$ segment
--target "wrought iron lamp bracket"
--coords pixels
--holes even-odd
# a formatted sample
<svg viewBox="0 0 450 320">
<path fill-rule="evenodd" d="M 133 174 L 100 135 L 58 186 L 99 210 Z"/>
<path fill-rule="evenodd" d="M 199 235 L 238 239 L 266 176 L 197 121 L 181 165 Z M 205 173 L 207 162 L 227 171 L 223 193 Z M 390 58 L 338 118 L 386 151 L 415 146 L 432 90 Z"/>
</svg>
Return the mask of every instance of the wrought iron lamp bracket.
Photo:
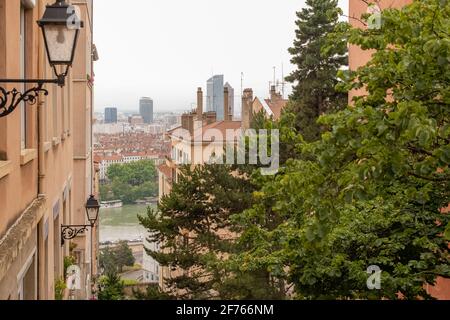
<svg viewBox="0 0 450 320">
<path fill-rule="evenodd" d="M 37 103 L 40 92 L 46 96 L 48 95 L 48 91 L 42 87 L 44 84 L 49 83 L 61 85 L 64 85 L 65 76 L 61 76 L 56 79 L 47 80 L 25 79 L 0 79 L 0 83 L 23 83 L 21 84 L 33 83 L 38 84 L 32 88 L 25 90 L 22 94 L 16 87 L 11 90 L 7 90 L 0 86 L 0 118 L 7 116 L 13 112 L 22 102 L 26 102 L 30 105 L 34 105 Z"/>
<path fill-rule="evenodd" d="M 61 245 L 64 245 L 65 240 L 69 240 L 73 239 L 79 235 L 80 234 L 84 234 L 88 229 L 92 225 L 62 225 L 61 228 Z"/>
</svg>

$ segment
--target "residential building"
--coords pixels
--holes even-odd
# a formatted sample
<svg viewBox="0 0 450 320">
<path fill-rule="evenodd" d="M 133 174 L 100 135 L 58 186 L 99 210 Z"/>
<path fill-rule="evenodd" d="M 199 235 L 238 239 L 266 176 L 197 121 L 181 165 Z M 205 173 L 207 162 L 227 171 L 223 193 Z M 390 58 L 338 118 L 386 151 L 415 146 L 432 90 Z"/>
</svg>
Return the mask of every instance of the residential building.
<svg viewBox="0 0 450 320">
<path fill-rule="evenodd" d="M 61 225 L 86 225 L 87 220 L 84 206 L 90 194 L 95 194 L 97 187 L 95 171 L 92 161 L 91 134 L 93 95 L 93 68 L 94 46 L 92 42 L 92 0 L 76 0 L 85 27 L 80 30 L 73 66 L 70 70 L 64 88 L 53 84 L 45 84 L 48 96 L 40 95 L 35 105 L 24 103 L 12 113 L 0 119 L 0 300 L 51 300 L 55 298 L 56 282 L 64 277 L 64 258 L 72 254 L 76 259 L 75 264 L 81 268 L 81 287 L 75 291 L 77 298 L 88 299 L 91 293 L 91 271 L 97 273 L 97 260 L 91 261 L 91 256 L 96 257 L 97 240 L 98 228 L 94 227 L 92 240 L 84 234 L 62 244 Z M 22 1 L 18 0 L 0 0 L 0 79 L 10 78 L 46 79 L 55 77 L 46 57 L 44 41 L 36 21 L 42 17 L 46 6 L 55 0 Z M 11 90 L 15 87 L 20 91 L 25 88 L 7 83 L 0 83 L 2 87 Z"/>
<path fill-rule="evenodd" d="M 144 97 L 140 99 L 140 114 L 145 124 L 149 124 L 153 123 L 154 119 L 154 109 L 153 102 L 152 98 Z"/>
<path fill-rule="evenodd" d="M 107 108 L 105 108 L 105 116 L 104 123 L 107 124 L 117 123 L 118 119 L 117 118 L 117 108 L 109 107 Z"/>
<path fill-rule="evenodd" d="M 271 118 L 274 120 L 279 120 L 281 117 L 281 113 L 287 104 L 289 100 L 283 98 L 281 94 L 276 91 L 276 86 L 271 86 L 270 97 L 267 99 L 261 99 L 257 97 L 254 99 L 252 109 L 253 113 L 258 113 L 263 111 L 267 118 Z"/>
<path fill-rule="evenodd" d="M 135 126 L 144 124 L 144 118 L 142 116 L 138 115 L 134 115 L 127 118 L 129 119 L 129 123 L 131 126 Z"/>
<path fill-rule="evenodd" d="M 159 282 L 159 273 L 160 267 L 158 263 L 152 257 L 147 254 L 146 253 L 144 249 L 143 259 L 143 263 L 142 267 L 143 271 L 143 282 L 146 283 L 151 283 L 158 284 Z M 148 242 L 147 239 L 144 239 L 144 247 L 148 249 L 157 251 L 159 248 L 158 244 Z"/>
<path fill-rule="evenodd" d="M 349 65 L 351 70 L 355 70 L 360 67 L 365 65 L 371 58 L 373 51 L 363 50 L 359 47 L 355 45 L 351 45 L 349 49 Z M 427 289 L 430 294 L 437 299 L 450 300 L 450 279 L 438 278 L 435 286 L 428 285 Z M 354 0 L 349 0 L 349 16 L 358 18 L 368 12 L 368 4 L 366 1 Z M 369 1 L 374 4 L 380 6 L 379 9 L 382 10 L 389 8 L 400 8 L 413 2 L 410 0 L 381 0 L 379 1 Z M 349 98 L 349 103 L 351 104 L 354 97 L 364 95 L 366 94 L 365 88 L 360 88 L 362 89 L 350 91 Z M 355 27 L 362 28 L 366 28 L 358 19 L 350 19 L 350 23 Z M 450 211 L 450 206 L 448 209 L 444 209 L 443 211 Z"/>
</svg>

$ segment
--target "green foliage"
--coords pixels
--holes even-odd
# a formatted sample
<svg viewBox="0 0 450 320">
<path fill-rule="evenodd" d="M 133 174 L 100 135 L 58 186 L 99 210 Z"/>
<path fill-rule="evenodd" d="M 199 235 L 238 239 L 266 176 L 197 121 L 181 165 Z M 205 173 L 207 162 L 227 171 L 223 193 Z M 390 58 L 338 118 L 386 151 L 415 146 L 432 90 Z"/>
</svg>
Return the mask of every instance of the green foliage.
<svg viewBox="0 0 450 320">
<path fill-rule="evenodd" d="M 110 247 L 103 248 L 100 252 L 100 266 L 105 269 L 106 274 L 117 272 L 122 273 L 124 266 L 133 266 L 135 262 L 135 258 L 131 249 L 128 245 L 127 241 L 120 241 L 118 245 L 112 248 Z"/>
<path fill-rule="evenodd" d="M 347 95 L 336 91 L 335 87 L 338 83 L 337 73 L 342 67 L 347 65 L 347 46 L 344 38 L 334 38 L 333 44 L 327 51 L 323 50 L 329 42 L 328 37 L 334 30 L 338 22 L 340 11 L 337 0 L 306 0 L 306 7 L 297 13 L 297 23 L 296 37 L 293 47 L 288 50 L 292 57 L 291 63 L 298 67 L 285 79 L 295 84 L 286 112 L 295 115 L 293 126 L 303 137 L 307 141 L 313 141 L 318 140 L 323 129 L 316 123 L 320 115 L 334 110 L 343 108 L 347 103 Z"/>
<path fill-rule="evenodd" d="M 122 300 L 125 298 L 124 293 L 124 285 L 120 277 L 117 273 L 110 273 L 106 276 L 104 276 L 99 279 L 99 283 L 100 289 L 98 296 L 99 300 Z"/>
<path fill-rule="evenodd" d="M 139 282 L 135 280 L 129 279 L 122 279 L 122 282 L 124 286 L 133 286 L 139 284 Z"/>
<path fill-rule="evenodd" d="M 252 291 L 257 286 L 264 289 L 271 284 L 267 281 L 260 282 L 263 278 L 254 279 L 250 273 L 237 279 L 232 266 L 225 263 L 225 256 L 235 250 L 234 238 L 235 226 L 231 223 L 230 216 L 240 212 L 251 206 L 253 186 L 250 180 L 239 174 L 230 167 L 223 165 L 205 165 L 193 169 L 184 166 L 178 180 L 173 186 L 171 193 L 163 198 L 158 207 L 158 212 L 150 209 L 146 217 L 140 217 L 140 222 L 150 231 L 149 241 L 163 244 L 160 251 L 147 250 L 147 253 L 159 262 L 161 266 L 171 268 L 172 271 L 178 271 L 177 275 L 165 280 L 170 294 L 180 299 L 235 298 L 252 298 L 256 292 Z M 233 292 L 239 286 L 240 293 Z M 261 294 L 259 298 L 270 296 Z M 244 271 L 239 274 L 244 275 Z M 268 275 L 266 271 L 266 280 Z"/>
<path fill-rule="evenodd" d="M 379 30 L 352 29 L 347 23 L 340 24 L 331 38 L 344 39 L 365 49 L 377 49 L 370 63 L 354 72 L 340 72 L 342 80 L 338 87 L 345 90 L 367 87 L 368 95 L 355 98 L 354 106 L 320 117 L 319 124 L 326 129 L 318 141 L 298 144 L 296 148 L 301 155 L 285 162 L 285 166 L 275 178 L 266 178 L 253 175 L 253 181 L 260 186 L 260 191 L 254 193 L 256 205 L 232 218 L 243 227 L 240 242 L 249 247 L 232 258 L 243 271 L 256 270 L 263 267 L 270 271 L 272 276 L 292 283 L 299 299 L 379 299 L 384 298 L 431 299 L 425 290 L 427 284 L 433 285 L 438 276 L 450 277 L 448 242 L 444 235 L 449 223 L 449 215 L 441 213 L 441 208 L 447 207 L 450 198 L 449 99 L 450 66 L 449 51 L 450 7 L 447 1 L 423 0 L 398 10 L 389 8 L 383 12 L 383 27 Z M 382 271 L 381 290 L 367 290 L 367 268 L 372 265 L 378 265 Z M 267 225 L 267 218 L 273 219 L 273 225 Z"/>
<path fill-rule="evenodd" d="M 140 290 L 133 289 L 133 295 L 134 299 L 139 300 L 173 300 L 174 298 L 170 295 L 165 293 L 160 289 L 158 285 L 151 285 L 147 287 L 145 293 Z"/>
<path fill-rule="evenodd" d="M 158 191 L 157 178 L 157 173 L 153 160 L 142 160 L 126 164 L 114 164 L 109 167 L 107 175 L 110 183 L 100 187 L 100 198 L 105 201 L 121 199 L 125 204 L 133 204 L 137 200 L 147 197 L 152 197 L 156 196 Z"/>
<path fill-rule="evenodd" d="M 65 290 L 67 287 L 66 282 L 63 280 L 65 279 L 57 279 L 55 282 L 55 300 L 63 300 L 64 298 L 64 294 Z"/>
</svg>

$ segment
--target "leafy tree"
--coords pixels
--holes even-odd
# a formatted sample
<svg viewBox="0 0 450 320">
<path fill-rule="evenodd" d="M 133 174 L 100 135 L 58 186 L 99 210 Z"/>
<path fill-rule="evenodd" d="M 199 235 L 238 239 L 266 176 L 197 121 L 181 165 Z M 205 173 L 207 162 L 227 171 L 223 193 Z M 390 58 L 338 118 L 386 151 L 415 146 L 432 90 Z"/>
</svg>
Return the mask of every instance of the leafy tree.
<svg viewBox="0 0 450 320">
<path fill-rule="evenodd" d="M 119 270 L 119 272 L 122 272 L 124 266 L 133 266 L 135 262 L 135 257 L 134 259 L 133 253 L 127 242 L 128 241 L 120 241 L 118 245 L 114 250 L 116 264 Z"/>
<path fill-rule="evenodd" d="M 147 197 L 156 196 L 158 192 L 157 179 L 157 174 L 155 166 L 152 160 L 143 160 L 121 165 L 115 164 L 110 166 L 107 173 L 110 184 L 102 186 L 100 187 L 101 198 L 105 200 L 110 200 L 119 199 L 128 204 L 134 203 L 138 200 Z"/>
<path fill-rule="evenodd" d="M 100 287 L 101 289 L 98 294 L 99 300 L 123 300 L 125 296 L 124 293 L 124 286 L 121 280 L 119 275 L 116 273 L 110 273 L 104 277 L 100 279 Z"/>
<path fill-rule="evenodd" d="M 346 23 L 340 24 L 334 36 L 339 39 L 345 36 L 351 44 L 377 50 L 368 64 L 354 72 L 340 72 L 342 79 L 341 89 L 348 90 L 366 87 L 367 95 L 356 98 L 352 107 L 321 117 L 319 124 L 328 129 L 317 142 L 299 144 L 303 157 L 287 161 L 286 166 L 274 179 L 263 182 L 261 191 L 256 193 L 258 204 L 236 217 L 248 225 L 241 238 L 251 244 L 250 248 L 234 258 L 242 261 L 242 267 L 249 270 L 263 266 L 281 278 L 285 277 L 294 284 L 298 298 L 314 299 L 323 298 L 430 299 L 425 289 L 427 284 L 433 285 L 438 276 L 450 277 L 448 243 L 443 235 L 450 218 L 441 212 L 441 208 L 446 207 L 450 198 L 449 95 L 450 68 L 448 63 L 450 7 L 447 1 L 423 0 L 400 9 L 388 9 L 383 12 L 383 24 L 380 30 L 353 29 Z M 371 264 L 381 267 L 382 290 L 367 290 L 367 269 Z M 266 228 L 260 221 L 266 217 L 269 205 L 275 214 L 286 219 L 274 228 Z"/>
<path fill-rule="evenodd" d="M 335 87 L 338 82 L 337 73 L 341 68 L 347 65 L 347 47 L 344 39 L 336 39 L 332 49 L 326 52 L 321 51 L 327 42 L 327 38 L 337 25 L 340 11 L 337 0 L 306 0 L 306 7 L 297 13 L 297 24 L 296 37 L 293 47 L 289 49 L 289 53 L 293 56 L 291 61 L 297 68 L 285 80 L 294 83 L 294 87 L 287 110 L 296 116 L 292 124 L 297 131 L 301 133 L 306 141 L 319 140 L 322 128 L 316 123 L 320 115 L 344 107 L 347 103 L 347 95 L 336 91 Z"/>
<path fill-rule="evenodd" d="M 103 201 L 109 201 L 114 200 L 114 196 L 112 192 L 111 187 L 109 184 L 102 184 L 104 185 L 100 185 L 100 199 Z"/>
<path fill-rule="evenodd" d="M 100 268 L 104 268 L 104 272 L 107 274 L 118 272 L 118 269 L 116 263 L 116 258 L 114 253 L 112 249 L 108 246 L 100 250 L 99 260 Z"/>
<path fill-rule="evenodd" d="M 235 268 L 229 269 L 223 263 L 227 254 L 234 250 L 235 229 L 229 218 L 232 214 L 238 213 L 251 206 L 251 196 L 253 188 L 250 180 L 244 176 L 240 175 L 229 166 L 212 164 L 194 168 L 184 167 L 173 187 L 172 192 L 161 200 L 157 212 L 150 209 L 146 217 L 140 217 L 141 223 L 149 230 L 151 235 L 149 241 L 163 244 L 160 251 L 147 250 L 148 254 L 157 260 L 162 266 L 171 268 L 173 274 L 171 278 L 165 280 L 171 295 L 186 299 L 202 299 L 218 297 L 230 299 L 236 297 L 251 298 L 255 284 L 263 289 L 269 284 L 260 277 L 256 280 L 244 281 L 252 277 L 248 274 L 239 278 L 235 271 L 240 272 L 239 276 L 245 274 Z M 241 293 L 236 292 L 235 287 L 240 287 Z M 258 295 L 260 299 L 269 295 Z"/>
<path fill-rule="evenodd" d="M 126 241 L 120 241 L 118 245 L 113 248 L 109 247 L 103 248 L 100 252 L 100 266 L 105 269 L 105 273 L 110 274 L 108 273 L 122 272 L 124 266 L 133 266 L 135 262 L 135 258 L 134 257 L 131 249 Z"/>
</svg>

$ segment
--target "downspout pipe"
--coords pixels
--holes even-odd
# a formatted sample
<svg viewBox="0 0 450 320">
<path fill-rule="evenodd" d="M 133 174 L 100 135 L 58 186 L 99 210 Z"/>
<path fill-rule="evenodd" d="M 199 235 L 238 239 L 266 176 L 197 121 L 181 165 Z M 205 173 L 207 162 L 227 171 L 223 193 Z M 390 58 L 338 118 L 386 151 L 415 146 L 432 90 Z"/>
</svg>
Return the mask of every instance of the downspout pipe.
<svg viewBox="0 0 450 320">
<path fill-rule="evenodd" d="M 37 114 L 38 140 L 38 195 L 41 196 L 45 195 L 47 190 L 45 188 L 45 176 L 46 176 L 44 159 L 45 157 L 44 142 L 45 144 L 44 127 L 45 126 L 44 119 L 45 115 L 44 110 L 44 99 L 41 95 L 38 100 L 37 109 L 38 107 Z M 45 54 L 42 54 L 43 47 L 42 42 L 38 37 L 38 76 L 43 79 L 45 75 L 44 65 L 42 60 L 43 56 L 45 59 Z M 39 12 L 39 17 L 42 13 L 42 5 L 40 4 L 38 8 Z M 39 38 L 39 31 L 38 36 Z"/>
</svg>

